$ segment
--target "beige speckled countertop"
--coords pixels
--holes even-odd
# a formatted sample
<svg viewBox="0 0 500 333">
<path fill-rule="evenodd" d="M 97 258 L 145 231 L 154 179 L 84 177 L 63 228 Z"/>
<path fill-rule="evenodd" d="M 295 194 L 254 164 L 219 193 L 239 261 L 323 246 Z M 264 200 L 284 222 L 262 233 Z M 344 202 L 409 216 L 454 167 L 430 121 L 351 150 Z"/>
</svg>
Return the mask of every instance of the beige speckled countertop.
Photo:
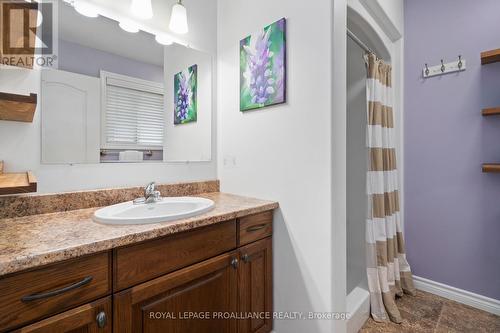
<svg viewBox="0 0 500 333">
<path fill-rule="evenodd" d="M 217 223 L 246 215 L 278 208 L 278 202 L 255 199 L 229 194 L 215 192 L 211 193 L 198 194 L 198 196 L 212 199 L 215 203 L 215 208 L 209 212 L 195 217 L 170 222 L 142 225 L 113 226 L 96 223 L 91 218 L 96 208 L 92 208 L 11 218 L 0 219 L 0 276 L 88 254 L 95 253 L 130 244 Z"/>
</svg>

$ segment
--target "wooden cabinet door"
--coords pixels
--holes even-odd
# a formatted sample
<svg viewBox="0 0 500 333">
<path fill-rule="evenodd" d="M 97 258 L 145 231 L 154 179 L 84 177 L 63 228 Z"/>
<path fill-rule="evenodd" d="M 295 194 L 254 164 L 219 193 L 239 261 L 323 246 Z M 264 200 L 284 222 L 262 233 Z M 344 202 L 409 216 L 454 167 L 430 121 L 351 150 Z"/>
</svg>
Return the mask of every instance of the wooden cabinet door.
<svg viewBox="0 0 500 333">
<path fill-rule="evenodd" d="M 89 303 L 38 322 L 15 331 L 17 333 L 112 333 L 112 313 L 111 296 L 91 303 Z"/>
<path fill-rule="evenodd" d="M 269 237 L 240 248 L 240 256 L 241 260 L 239 270 L 239 285 L 238 289 L 239 307 L 238 311 L 250 319 L 243 319 L 239 321 L 239 333 L 267 333 L 272 331 L 272 311 L 273 307 L 272 284 L 272 238 Z"/>
<path fill-rule="evenodd" d="M 114 295 L 114 333 L 168 333 L 233 333 L 237 331 L 237 324 L 235 320 L 222 318 L 221 313 L 235 313 L 237 309 L 237 252 L 233 251 L 185 268 L 131 288 Z M 190 315 L 206 316 L 202 319 L 190 317 Z"/>
</svg>

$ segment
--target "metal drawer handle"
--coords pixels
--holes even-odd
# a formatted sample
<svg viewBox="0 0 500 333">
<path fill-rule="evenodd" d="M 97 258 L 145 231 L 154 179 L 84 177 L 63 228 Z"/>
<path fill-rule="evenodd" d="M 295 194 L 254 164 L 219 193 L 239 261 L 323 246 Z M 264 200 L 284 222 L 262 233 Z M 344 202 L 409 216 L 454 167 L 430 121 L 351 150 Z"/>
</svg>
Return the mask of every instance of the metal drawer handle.
<svg viewBox="0 0 500 333">
<path fill-rule="evenodd" d="M 83 286 L 91 282 L 93 278 L 92 276 L 87 276 L 82 280 L 76 283 L 63 288 L 43 293 L 34 294 L 22 297 L 20 301 L 27 302 L 47 298 L 54 296 L 56 296 Z"/>
<path fill-rule="evenodd" d="M 237 269 L 239 265 L 239 262 L 237 258 L 233 258 L 231 261 L 231 266 L 235 269 Z"/>
<path fill-rule="evenodd" d="M 251 260 L 250 256 L 247 254 L 245 254 L 241 257 L 242 259 L 245 263 L 249 263 Z"/>
<path fill-rule="evenodd" d="M 101 311 L 96 317 L 96 321 L 99 328 L 104 328 L 106 326 L 107 320 L 106 313 L 103 311 Z"/>
<path fill-rule="evenodd" d="M 252 232 L 257 231 L 263 229 L 268 225 L 264 223 L 265 224 L 254 225 L 256 226 L 251 226 L 246 229 L 247 232 Z"/>
</svg>

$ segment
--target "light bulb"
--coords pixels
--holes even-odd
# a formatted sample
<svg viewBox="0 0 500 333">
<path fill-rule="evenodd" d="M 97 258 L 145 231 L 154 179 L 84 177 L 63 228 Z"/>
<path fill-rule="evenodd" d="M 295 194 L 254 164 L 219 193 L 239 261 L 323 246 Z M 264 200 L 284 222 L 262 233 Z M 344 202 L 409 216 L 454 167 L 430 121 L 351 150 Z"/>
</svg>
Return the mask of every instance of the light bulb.
<svg viewBox="0 0 500 333">
<path fill-rule="evenodd" d="M 180 0 L 179 1 L 179 2 L 172 7 L 172 9 L 169 27 L 171 31 L 172 31 L 179 34 L 184 34 L 188 32 L 187 12 L 185 7 L 182 4 Z"/>
<path fill-rule="evenodd" d="M 139 29 L 135 23 L 125 20 L 119 22 L 119 27 L 125 31 L 131 33 L 135 33 L 139 32 Z"/>
<path fill-rule="evenodd" d="M 158 43 L 166 46 L 174 44 L 171 38 L 163 34 L 159 34 L 155 36 L 155 39 Z"/>
<path fill-rule="evenodd" d="M 149 19 L 153 17 L 153 14 L 151 0 L 132 0 L 131 7 L 130 5 L 130 10 L 134 16 L 135 16 L 142 19 Z"/>
<path fill-rule="evenodd" d="M 76 11 L 82 15 L 93 18 L 98 17 L 99 14 L 96 7 L 93 5 L 85 1 L 81 0 L 75 0 L 74 3 L 74 7 Z"/>
</svg>

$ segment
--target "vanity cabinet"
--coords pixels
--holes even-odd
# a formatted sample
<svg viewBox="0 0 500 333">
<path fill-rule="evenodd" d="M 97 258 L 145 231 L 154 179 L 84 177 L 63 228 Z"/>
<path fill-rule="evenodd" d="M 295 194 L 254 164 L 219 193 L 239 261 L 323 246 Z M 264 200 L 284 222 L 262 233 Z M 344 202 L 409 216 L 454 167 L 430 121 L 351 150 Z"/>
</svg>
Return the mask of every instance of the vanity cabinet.
<svg viewBox="0 0 500 333">
<path fill-rule="evenodd" d="M 272 210 L 236 219 L 189 230 L 96 254 L 61 262 L 37 269 L 0 278 L 0 332 L 13 332 L 118 333 L 161 333 L 165 332 L 188 333 L 270 333 L 272 328 Z"/>
</svg>

